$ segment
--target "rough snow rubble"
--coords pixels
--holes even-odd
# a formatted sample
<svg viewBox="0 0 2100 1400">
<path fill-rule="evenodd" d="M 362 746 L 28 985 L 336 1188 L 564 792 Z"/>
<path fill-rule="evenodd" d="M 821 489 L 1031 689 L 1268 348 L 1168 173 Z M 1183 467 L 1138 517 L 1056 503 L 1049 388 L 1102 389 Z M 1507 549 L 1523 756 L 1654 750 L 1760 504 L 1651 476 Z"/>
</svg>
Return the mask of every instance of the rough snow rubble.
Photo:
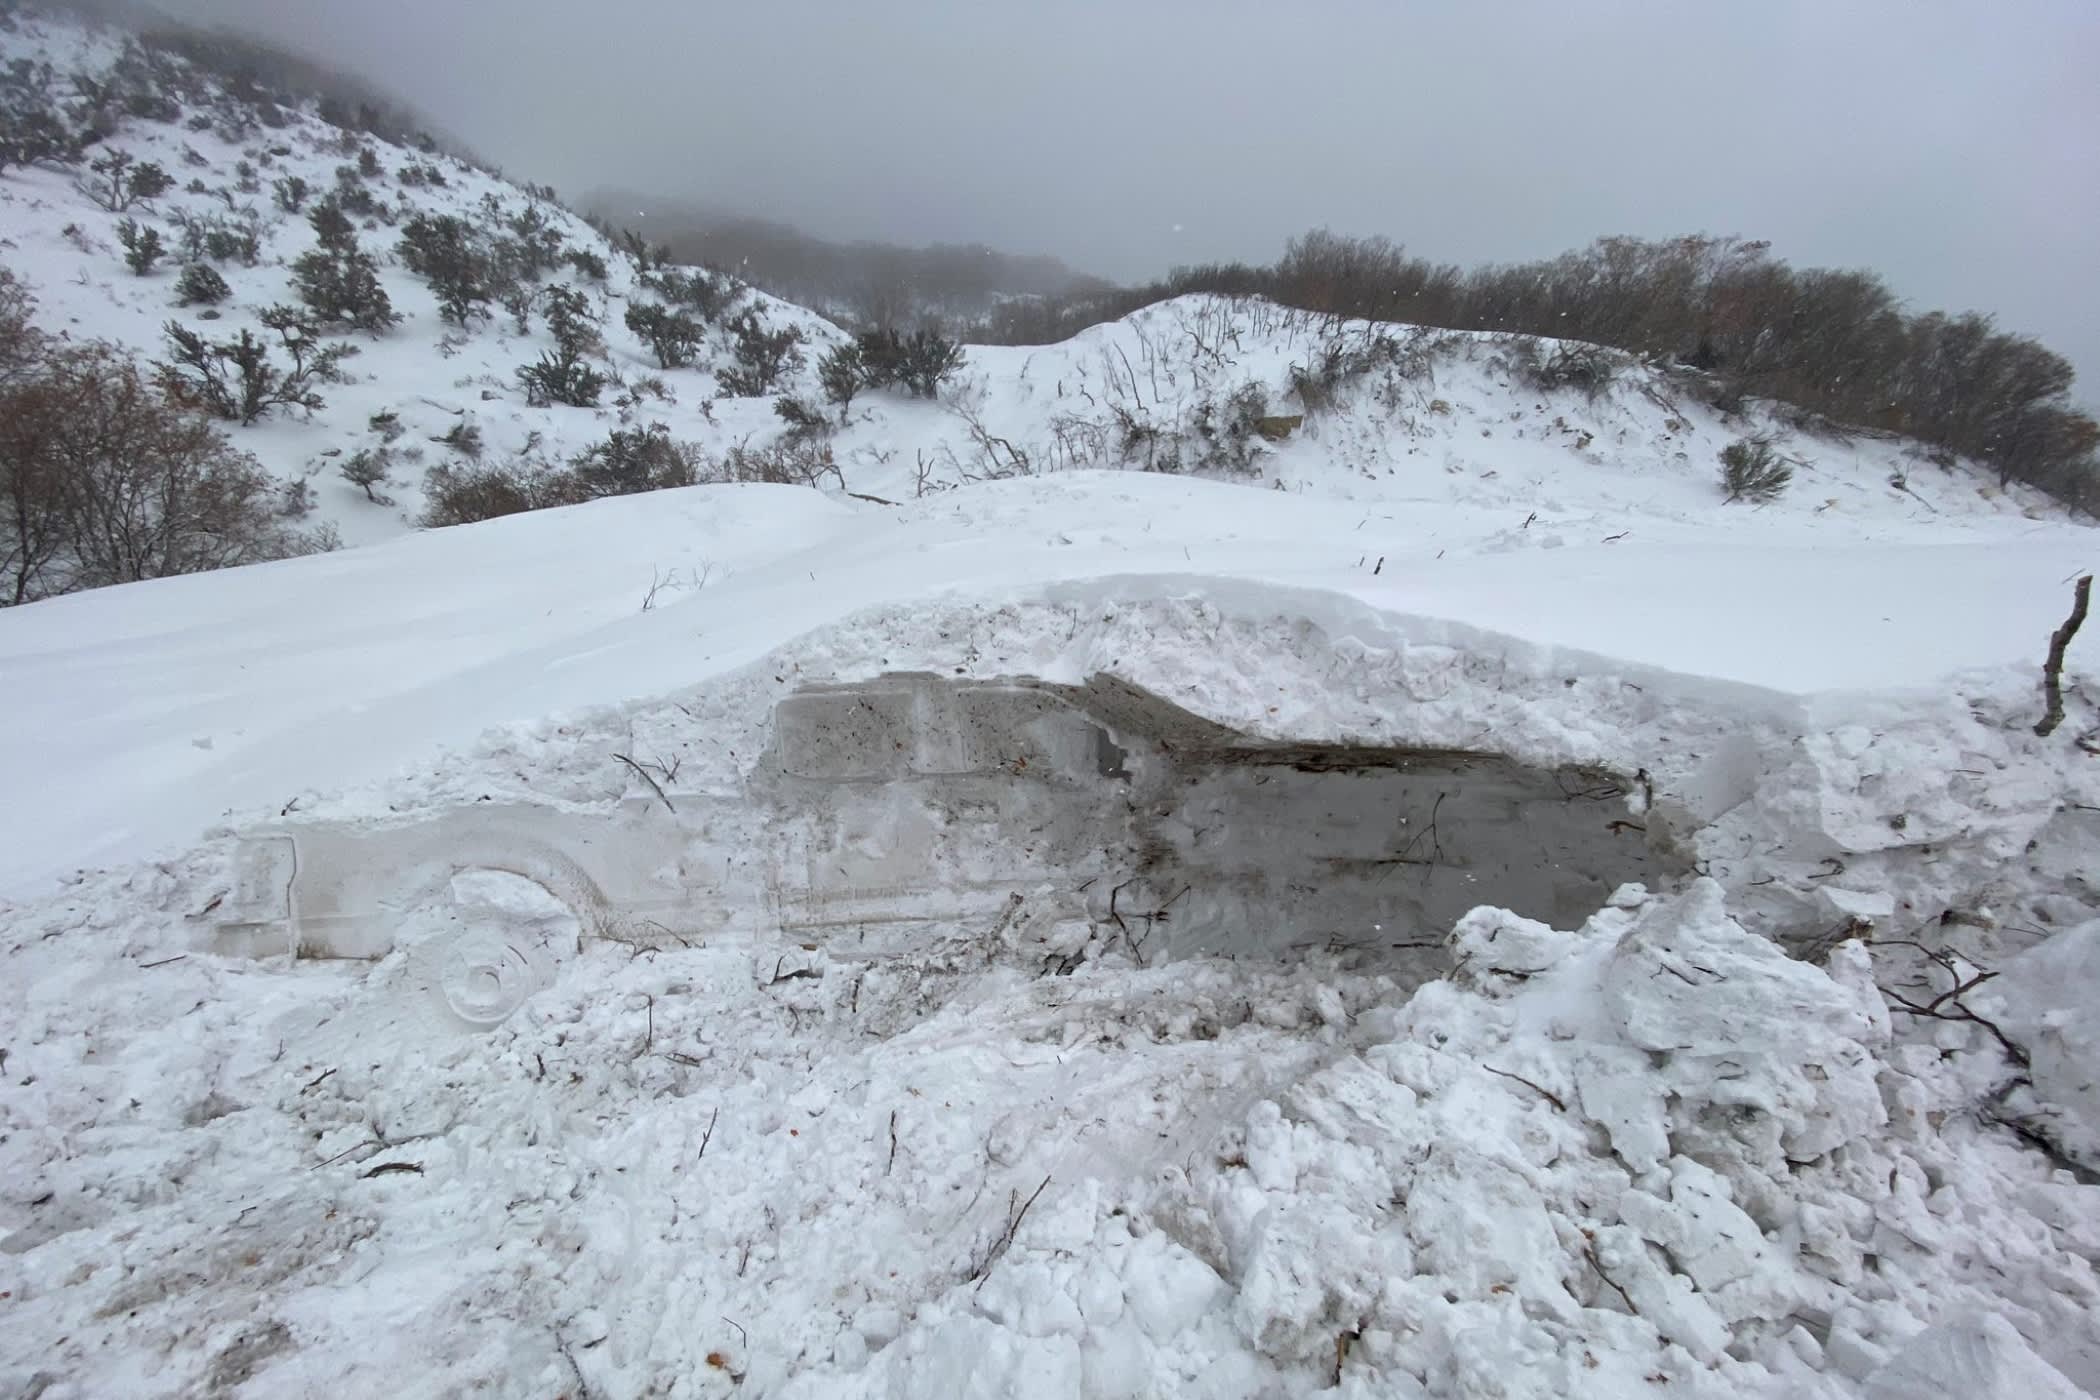
<svg viewBox="0 0 2100 1400">
<path fill-rule="evenodd" d="M 259 967 L 184 951 L 222 848 L 177 865 L 94 881 L 11 924 L 0 1291 L 8 1293 L 0 1375 L 41 1395 L 281 1394 L 307 1386 L 401 1394 L 812 1395 L 1257 1396 L 1338 1387 L 1345 1396 L 1910 1395 L 1936 1370 L 1970 1377 L 1975 1394 L 2045 1396 L 2100 1382 L 2099 1188 L 2081 1185 L 1972 1116 L 1974 1055 L 1895 1042 L 1862 945 L 1839 947 L 1826 970 L 1791 960 L 1732 919 L 1714 881 L 1662 899 L 1630 886 L 1578 931 L 1480 909 L 1452 931 L 1453 974 L 1410 993 L 1324 962 L 1191 961 L 1146 970 L 1100 954 L 1067 977 L 1027 976 L 998 942 L 960 930 L 948 945 L 873 964 L 735 943 L 647 952 L 590 944 L 514 1017 L 481 1035 L 431 1015 L 418 960 L 446 934 L 429 910 L 403 910 L 402 951 L 376 967 Z M 502 880 L 470 876 L 465 902 L 484 914 L 559 917 Z"/>
</svg>

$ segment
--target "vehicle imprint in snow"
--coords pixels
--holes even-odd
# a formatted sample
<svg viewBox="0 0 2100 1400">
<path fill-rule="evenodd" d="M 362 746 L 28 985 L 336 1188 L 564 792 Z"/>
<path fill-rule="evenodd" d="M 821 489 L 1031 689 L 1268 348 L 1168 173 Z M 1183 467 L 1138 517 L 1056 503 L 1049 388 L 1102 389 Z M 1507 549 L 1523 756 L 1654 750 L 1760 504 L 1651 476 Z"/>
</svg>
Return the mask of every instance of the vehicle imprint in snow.
<svg viewBox="0 0 2100 1400">
<path fill-rule="evenodd" d="M 1320 946 L 1413 982 L 1447 967 L 1443 930 L 1483 901 L 1549 922 L 1576 923 L 1623 883 L 1663 884 L 1684 868 L 1659 820 L 1639 812 L 1635 783 L 1601 769 L 1529 767 L 1497 753 L 1250 739 L 1107 675 L 1076 687 L 1033 681 L 961 682 L 918 673 L 797 691 L 774 706 L 769 742 L 730 792 L 681 789 L 674 770 L 635 769 L 634 795 L 607 808 L 480 803 L 393 825 L 293 821 L 252 833 L 241 845 L 239 883 L 217 926 L 220 952 L 380 960 L 403 945 L 403 910 L 418 910 L 441 926 L 409 947 L 419 974 L 463 1025 L 494 1025 L 551 978 L 584 936 L 655 946 L 733 940 L 873 959 L 961 935 L 1002 942 L 1038 967 L 1072 966 L 1092 940 L 1118 944 L 1142 962 L 1192 955 L 1274 955 Z"/>
</svg>

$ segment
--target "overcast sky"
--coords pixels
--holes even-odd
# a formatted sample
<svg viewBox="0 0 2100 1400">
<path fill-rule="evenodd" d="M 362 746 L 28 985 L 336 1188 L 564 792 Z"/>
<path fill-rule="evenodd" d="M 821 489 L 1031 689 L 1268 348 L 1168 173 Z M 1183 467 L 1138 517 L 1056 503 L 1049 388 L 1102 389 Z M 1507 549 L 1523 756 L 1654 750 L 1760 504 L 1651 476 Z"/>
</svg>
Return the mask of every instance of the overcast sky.
<svg viewBox="0 0 2100 1400">
<path fill-rule="evenodd" d="M 1790 262 L 1877 268 L 1915 308 L 1984 309 L 2074 358 L 2084 401 L 2100 401 L 2100 4 L 2092 0 L 1811 0 L 1421 4 L 1390 0 L 746 0 L 159 0 L 171 14 L 237 25 L 380 81 L 507 172 L 579 196 L 601 187 L 634 188 L 781 219 L 829 236 L 986 242 L 1016 252 L 1049 252 L 1106 277 L 1141 279 L 1180 261 L 1272 258 L 1290 234 L 1314 226 L 1390 236 L 1421 255 L 1464 263 L 1545 256 L 1605 234 L 1737 233 L 1770 239 Z"/>
</svg>

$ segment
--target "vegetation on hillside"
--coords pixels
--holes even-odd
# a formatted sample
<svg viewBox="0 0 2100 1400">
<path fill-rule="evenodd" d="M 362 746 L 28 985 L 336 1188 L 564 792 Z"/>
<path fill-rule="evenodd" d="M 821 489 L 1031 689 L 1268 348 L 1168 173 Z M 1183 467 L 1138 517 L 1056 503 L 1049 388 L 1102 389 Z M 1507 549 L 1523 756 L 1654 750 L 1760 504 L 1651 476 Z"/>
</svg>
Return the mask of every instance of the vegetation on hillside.
<svg viewBox="0 0 2100 1400">
<path fill-rule="evenodd" d="M 2089 513 L 2100 509 L 2100 425 L 2070 404 L 2071 364 L 2031 338 L 2002 331 L 1982 314 L 1911 313 L 1873 272 L 1792 268 L 1760 242 L 1699 236 L 1653 241 L 1615 237 L 1549 261 L 1465 270 L 1410 257 L 1394 242 L 1317 231 L 1294 239 L 1274 265 L 1216 264 L 1185 268 L 1147 286 L 1104 293 L 1010 301 L 972 330 L 972 339 L 1001 344 L 1049 343 L 1171 297 L 1200 292 L 1263 297 L 1294 308 L 1342 317 L 1585 341 L 1644 355 L 1686 378 L 1716 407 L 1730 412 L 1751 396 L 1790 404 L 1836 423 L 1906 435 L 1989 466 L 2003 482 L 2026 481 Z"/>
</svg>

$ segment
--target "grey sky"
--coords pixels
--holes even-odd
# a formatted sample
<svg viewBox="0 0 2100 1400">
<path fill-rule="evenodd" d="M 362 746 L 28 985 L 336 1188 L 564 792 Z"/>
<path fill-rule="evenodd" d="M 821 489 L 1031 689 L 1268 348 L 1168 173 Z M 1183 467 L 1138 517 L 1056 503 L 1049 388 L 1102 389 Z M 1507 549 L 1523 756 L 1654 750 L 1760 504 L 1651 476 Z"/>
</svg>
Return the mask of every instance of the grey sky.
<svg viewBox="0 0 2100 1400">
<path fill-rule="evenodd" d="M 2084 401 L 2100 401 L 2100 13 L 2093 0 L 1815 0 L 1408 4 L 1367 0 L 827 0 L 160 0 L 171 13 L 244 27 L 383 82 L 510 173 L 580 195 L 602 185 L 653 190 L 795 223 L 820 234 L 911 242 L 981 240 L 1015 252 L 1054 252 L 1086 271 L 1135 280 L 1182 261 L 1272 258 L 1289 234 L 1317 225 L 1390 236 L 1425 256 L 1464 263 L 1546 256 L 1607 233 L 1731 232 L 1770 239 L 1794 263 L 1874 267 L 1916 308 L 1984 309 L 2074 358 Z"/>
</svg>

